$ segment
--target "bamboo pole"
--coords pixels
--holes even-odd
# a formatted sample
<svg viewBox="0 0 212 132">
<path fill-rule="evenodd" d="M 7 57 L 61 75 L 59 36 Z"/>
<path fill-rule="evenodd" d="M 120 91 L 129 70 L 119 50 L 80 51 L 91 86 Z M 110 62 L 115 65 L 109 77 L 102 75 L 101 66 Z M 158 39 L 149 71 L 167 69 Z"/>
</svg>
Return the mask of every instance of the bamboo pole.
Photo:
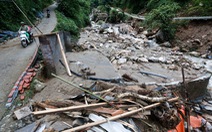
<svg viewBox="0 0 212 132">
<path fill-rule="evenodd" d="M 89 94 L 94 96 L 99 99 L 104 101 L 111 105 L 110 102 L 109 102 L 100 96 L 97 95 L 81 87 L 80 87 L 77 85 L 73 83 L 69 82 L 61 77 L 58 76 L 52 73 L 52 77 L 53 76 L 59 79 L 64 82 L 73 86 L 76 88 L 77 88 Z"/>
<path fill-rule="evenodd" d="M 187 124 L 187 132 L 191 132 L 190 127 L 190 106 L 187 104 L 185 104 L 185 111 L 186 119 L 185 117 Z M 183 65 L 181 69 L 182 71 L 183 85 L 184 90 L 185 94 L 186 102 L 190 101 L 189 100 L 187 89 L 187 84 L 185 80 L 184 68 Z"/>
<path fill-rule="evenodd" d="M 69 65 L 68 65 L 67 61 L 63 47 L 61 41 L 59 34 L 57 32 L 56 36 L 57 35 L 58 40 L 61 52 L 65 65 L 68 75 L 71 76 L 72 75 L 70 71 Z"/>
<path fill-rule="evenodd" d="M 74 106 L 62 108 L 52 109 L 47 110 L 39 111 L 32 112 L 33 115 L 37 115 L 48 114 L 52 113 L 61 112 L 75 110 L 79 110 L 80 109 L 93 107 L 102 106 L 109 105 L 105 102 L 101 103 L 95 104 L 91 104 L 87 105 L 88 104 L 84 105 Z"/>
<path fill-rule="evenodd" d="M 156 103 L 152 104 L 148 106 L 141 108 L 139 108 L 139 109 L 128 112 L 115 116 L 111 117 L 98 121 L 90 123 L 88 123 L 84 125 L 80 126 L 70 129 L 63 131 L 61 132 L 72 132 L 77 131 L 90 127 L 95 126 L 100 124 L 105 123 L 109 121 L 115 120 L 125 117 L 135 114 L 139 112 L 141 112 L 145 110 L 159 106 L 161 103 Z M 173 102 L 178 100 L 178 97 L 174 97 L 176 98 L 169 99 L 168 102 Z"/>
<path fill-rule="evenodd" d="M 44 36 L 54 35 L 58 33 L 59 32 L 53 32 L 49 33 L 41 34 L 33 35 L 33 37 L 38 37 L 42 36 L 46 35 Z"/>
<path fill-rule="evenodd" d="M 41 30 L 32 23 L 26 15 L 16 3 L 14 0 L 12 0 L 12 1 L 19 10 L 24 16 L 32 26 L 34 26 L 37 30 L 38 28 L 38 31 L 42 34 L 43 34 Z"/>
</svg>

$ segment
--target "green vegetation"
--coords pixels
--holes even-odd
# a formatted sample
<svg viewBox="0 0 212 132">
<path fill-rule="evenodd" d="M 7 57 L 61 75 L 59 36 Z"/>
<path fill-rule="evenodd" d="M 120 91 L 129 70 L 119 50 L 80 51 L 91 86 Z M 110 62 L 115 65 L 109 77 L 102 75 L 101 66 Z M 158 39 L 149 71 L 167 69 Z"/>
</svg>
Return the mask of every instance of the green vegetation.
<svg viewBox="0 0 212 132">
<path fill-rule="evenodd" d="M 121 12 L 114 10 L 116 9 L 112 9 L 111 11 L 110 9 L 109 16 L 109 22 L 114 23 L 120 22 L 126 20 L 127 16 L 123 13 L 125 12 Z"/>
<path fill-rule="evenodd" d="M 147 0 L 118 0 L 115 2 L 115 6 L 119 6 L 121 8 L 125 11 L 132 13 L 137 13 L 141 11 L 143 9 L 144 9 L 147 2 Z"/>
<path fill-rule="evenodd" d="M 25 21 L 27 24 L 28 22 L 27 20 L 24 16 L 18 9 L 12 1 L 0 1 L 0 5 L 1 9 L 0 15 L 1 21 L 0 20 L 1 29 L 4 30 L 8 30 L 17 31 L 20 26 L 20 22 L 23 21 Z M 31 21 L 35 21 L 36 20 L 36 16 L 35 18 L 37 12 L 40 11 L 47 6 L 52 3 L 52 0 L 15 0 L 16 3 L 21 9 L 29 18 Z"/>
<path fill-rule="evenodd" d="M 110 10 L 109 6 L 110 7 L 118 8 L 125 12 L 134 13 L 139 13 L 145 15 L 147 19 L 146 23 L 149 28 L 155 28 L 157 27 L 164 30 L 165 32 L 169 31 L 169 33 L 173 34 L 176 25 L 170 21 L 175 15 L 191 16 L 204 15 L 212 15 L 212 0 L 70 0 L 63 0 L 58 3 L 57 13 L 58 23 L 55 31 L 59 30 L 70 31 L 72 34 L 77 36 L 79 34 L 80 28 L 87 26 L 89 23 L 89 14 L 92 8 L 97 8 L 104 11 L 110 16 L 108 20 L 113 23 L 122 21 L 126 19 L 126 16 L 121 11 L 121 13 L 114 10 Z M 1 30 L 8 30 L 17 31 L 20 25 L 20 21 L 24 21 L 29 24 L 24 16 L 18 9 L 12 1 L 0 1 L 0 5 L 1 9 L 0 15 L 1 21 L 0 20 Z M 33 23 L 36 19 L 36 14 L 42 10 L 53 2 L 52 0 L 14 0 L 17 4 L 24 12 L 29 18 Z M 175 10 L 180 8 L 182 10 Z"/>
<path fill-rule="evenodd" d="M 181 10 L 181 13 L 183 13 L 187 15 L 191 14 L 196 15 L 212 15 L 211 10 L 212 12 L 212 1 L 210 0 L 91 0 L 91 3 L 92 7 L 97 7 L 101 5 L 109 5 L 114 7 L 118 7 L 125 11 L 129 12 L 130 13 L 137 13 L 141 12 L 150 11 L 153 9 L 159 8 L 160 6 L 165 4 L 170 3 L 176 2 L 184 10 Z M 187 14 L 188 13 L 190 14 Z"/>
<path fill-rule="evenodd" d="M 58 12 L 57 12 L 58 23 L 56 29 L 56 30 L 60 30 L 69 31 L 74 35 L 78 35 L 79 33 L 78 27 L 79 28 L 80 28 L 84 27 L 90 23 L 89 21 L 90 5 L 90 1 L 86 0 L 71 0 L 73 1 L 67 0 L 62 0 L 59 5 L 57 10 L 60 11 Z"/>
<path fill-rule="evenodd" d="M 174 36 L 176 28 L 176 24 L 173 22 L 173 18 L 174 18 L 177 11 L 180 8 L 178 4 L 174 2 L 168 2 L 166 3 L 161 4 L 163 5 L 159 5 L 159 7 L 152 10 L 147 14 L 146 19 L 144 22 L 150 29 L 158 28 L 163 32 L 164 36 L 166 36 L 165 40 L 171 40 L 175 37 Z"/>
<path fill-rule="evenodd" d="M 73 35 L 77 36 L 79 33 L 79 29 L 76 24 L 73 20 L 69 18 L 64 16 L 63 14 L 58 11 L 56 11 L 57 21 L 58 22 L 56 27 L 55 30 L 56 31 L 69 31 Z"/>
<path fill-rule="evenodd" d="M 212 13 L 212 0 L 192 0 L 192 2 L 189 8 L 187 9 L 189 10 L 186 10 L 185 14 L 192 15 L 210 15 L 211 17 Z"/>
<path fill-rule="evenodd" d="M 165 37 L 166 37 L 165 40 L 172 40 L 174 37 L 177 26 L 182 25 L 182 21 L 180 24 L 172 21 L 175 16 L 199 16 L 212 15 L 212 0 L 113 0 L 113 2 L 110 0 L 90 0 L 92 1 L 91 5 L 94 7 L 101 7 L 101 9 L 105 9 L 102 6 L 103 6 L 107 7 L 108 5 L 112 7 L 118 8 L 125 12 L 142 14 L 144 15 L 146 19 L 143 24 L 146 28 L 151 29 L 160 29 Z M 123 15 L 118 14 L 115 10 L 111 10 L 110 13 L 109 22 L 119 22 L 121 17 L 123 19 Z"/>
<path fill-rule="evenodd" d="M 64 0 L 59 3 L 56 13 L 58 21 L 58 23 L 55 29 L 55 31 L 61 30 L 66 31 L 70 31 L 73 35 L 77 36 L 79 33 L 79 29 L 88 25 L 89 23 L 90 4 L 90 0 L 71 0 L 73 1 L 68 0 Z M 6 30 L 17 31 L 20 26 L 20 22 L 23 21 L 29 24 L 29 23 L 22 13 L 19 10 L 12 1 L 0 1 L 0 6 L 2 11 L 0 13 L 1 22 L 0 20 L 1 30 Z M 52 4 L 52 0 L 15 0 L 15 2 L 27 16 L 30 20 L 30 21 L 35 22 L 36 20 L 36 15 L 37 13 L 42 11 L 43 9 L 51 4 Z"/>
</svg>

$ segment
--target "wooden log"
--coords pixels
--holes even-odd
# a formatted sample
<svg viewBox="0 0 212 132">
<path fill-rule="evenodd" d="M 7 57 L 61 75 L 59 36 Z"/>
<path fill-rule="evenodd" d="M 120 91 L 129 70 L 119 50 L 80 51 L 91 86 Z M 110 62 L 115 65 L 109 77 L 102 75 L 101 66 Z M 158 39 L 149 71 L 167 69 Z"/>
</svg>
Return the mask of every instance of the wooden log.
<svg viewBox="0 0 212 132">
<path fill-rule="evenodd" d="M 135 114 L 139 112 L 145 111 L 145 110 L 149 109 L 154 108 L 160 105 L 162 103 L 156 103 L 152 104 L 148 106 L 141 108 L 139 108 L 139 109 L 128 112 L 115 116 L 111 117 L 98 121 L 90 123 L 88 123 L 84 125 L 80 126 L 70 129 L 63 131 L 61 132 L 72 132 L 82 130 L 89 127 L 95 126 L 100 124 L 105 123 L 109 121 L 115 120 L 125 117 Z M 169 99 L 168 102 L 173 102 L 178 100 L 178 97 L 174 97 L 176 98 Z"/>
<path fill-rule="evenodd" d="M 110 114 L 116 111 L 116 109 L 112 108 L 99 107 L 97 108 L 91 108 L 85 109 L 91 112 L 93 112 L 103 114 L 107 114 L 112 115 Z"/>
<path fill-rule="evenodd" d="M 32 112 L 32 114 L 37 115 L 47 114 L 59 112 L 69 111 L 73 110 L 77 110 L 87 108 L 96 107 L 108 105 L 108 103 L 104 103 L 106 102 L 102 103 L 94 104 L 86 105 L 74 106 L 62 108 L 53 109 L 49 110 L 40 111 Z"/>
<path fill-rule="evenodd" d="M 41 34 L 33 35 L 33 37 L 37 37 L 44 36 L 54 35 L 58 33 L 59 32 L 51 32 L 53 33 Z"/>
<path fill-rule="evenodd" d="M 61 41 L 59 34 L 57 32 L 56 36 L 57 35 L 58 40 L 61 52 L 65 65 L 68 75 L 71 76 L 72 75 L 70 71 L 69 65 L 68 64 L 67 59 L 65 55 L 65 54 Z"/>
<path fill-rule="evenodd" d="M 45 104 L 53 106 L 60 108 L 63 107 L 67 107 L 74 106 L 83 105 L 83 103 L 71 100 L 49 100 L 49 99 L 45 101 Z"/>
<path fill-rule="evenodd" d="M 136 85 L 130 86 L 122 86 L 115 84 L 107 83 L 109 82 L 98 81 L 96 84 L 96 92 L 100 91 L 102 92 L 103 90 L 107 90 L 112 88 L 113 90 L 111 91 L 118 93 L 123 93 L 128 92 L 139 93 L 139 94 L 141 93 L 146 95 L 147 94 L 151 93 L 153 91 L 149 90 L 148 90 Z"/>
<path fill-rule="evenodd" d="M 116 88 L 114 87 L 106 90 L 105 90 L 97 92 L 92 92 L 95 94 L 102 94 L 110 92 L 114 90 Z"/>
<path fill-rule="evenodd" d="M 162 102 L 168 100 L 168 98 L 166 97 L 150 97 L 141 95 L 134 93 L 123 93 L 121 94 L 120 94 L 116 97 L 120 99 L 120 98 L 129 97 L 133 97 L 141 99 L 146 101 L 153 102 Z"/>
<path fill-rule="evenodd" d="M 46 103 L 36 102 L 35 104 L 40 107 L 44 109 L 49 108 L 54 109 L 58 108 L 57 107 L 45 104 Z"/>
</svg>

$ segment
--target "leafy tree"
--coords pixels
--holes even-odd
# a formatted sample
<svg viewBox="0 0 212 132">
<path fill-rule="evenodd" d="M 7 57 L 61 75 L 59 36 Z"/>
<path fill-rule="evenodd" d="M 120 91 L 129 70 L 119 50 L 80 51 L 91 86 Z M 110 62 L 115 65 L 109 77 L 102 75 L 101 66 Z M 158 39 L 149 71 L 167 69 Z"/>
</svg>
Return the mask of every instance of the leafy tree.
<svg viewBox="0 0 212 132">
<path fill-rule="evenodd" d="M 125 20 L 126 18 L 126 14 L 125 16 L 124 12 L 120 12 L 115 10 L 117 9 L 112 9 L 111 11 L 110 9 L 109 18 L 109 22 L 114 23 L 120 22 Z"/>
<path fill-rule="evenodd" d="M 191 2 L 190 2 L 192 6 L 190 6 L 186 12 L 186 14 L 193 15 L 212 15 L 212 0 L 191 0 Z"/>
<path fill-rule="evenodd" d="M 151 29 L 158 28 L 163 32 L 164 36 L 166 36 L 165 40 L 170 40 L 174 38 L 175 30 L 176 30 L 176 26 L 173 21 L 173 17 L 174 18 L 177 11 L 180 8 L 178 4 L 174 2 L 170 3 L 168 3 L 160 5 L 158 8 L 154 9 L 147 14 L 144 24 L 150 28 Z"/>
<path fill-rule="evenodd" d="M 147 6 L 146 4 L 147 9 L 151 11 L 153 9 L 155 9 L 162 5 L 165 5 L 166 3 L 166 5 L 174 1 L 172 0 L 150 0 L 147 4 Z"/>
<path fill-rule="evenodd" d="M 81 28 L 82 27 L 87 26 L 85 25 L 89 24 L 89 20 L 90 6 L 90 1 L 84 0 L 64 0 L 62 1 L 61 1 L 58 7 L 58 11 L 62 12 L 64 15 L 65 16 L 70 18 L 74 21 L 77 26 Z"/>
<path fill-rule="evenodd" d="M 149 1 L 147 0 L 117 0 L 113 3 L 115 3 L 115 6 L 119 7 L 126 11 L 134 13 L 137 13 L 141 10 L 145 8 L 143 7 L 145 7 L 147 2 Z"/>
</svg>

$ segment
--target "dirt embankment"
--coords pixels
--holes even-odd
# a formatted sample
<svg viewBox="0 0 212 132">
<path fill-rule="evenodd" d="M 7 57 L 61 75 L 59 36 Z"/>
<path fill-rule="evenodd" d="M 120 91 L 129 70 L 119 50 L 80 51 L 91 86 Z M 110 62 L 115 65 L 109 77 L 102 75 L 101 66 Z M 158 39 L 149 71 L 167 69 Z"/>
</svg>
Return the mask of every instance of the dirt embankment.
<svg viewBox="0 0 212 132">
<path fill-rule="evenodd" d="M 183 51 L 196 51 L 200 53 L 202 55 L 210 51 L 211 53 L 212 41 L 212 20 L 199 20 L 197 21 L 192 21 L 188 24 L 185 26 L 178 29 L 176 35 L 176 39 L 174 43 L 177 46 Z"/>
</svg>

